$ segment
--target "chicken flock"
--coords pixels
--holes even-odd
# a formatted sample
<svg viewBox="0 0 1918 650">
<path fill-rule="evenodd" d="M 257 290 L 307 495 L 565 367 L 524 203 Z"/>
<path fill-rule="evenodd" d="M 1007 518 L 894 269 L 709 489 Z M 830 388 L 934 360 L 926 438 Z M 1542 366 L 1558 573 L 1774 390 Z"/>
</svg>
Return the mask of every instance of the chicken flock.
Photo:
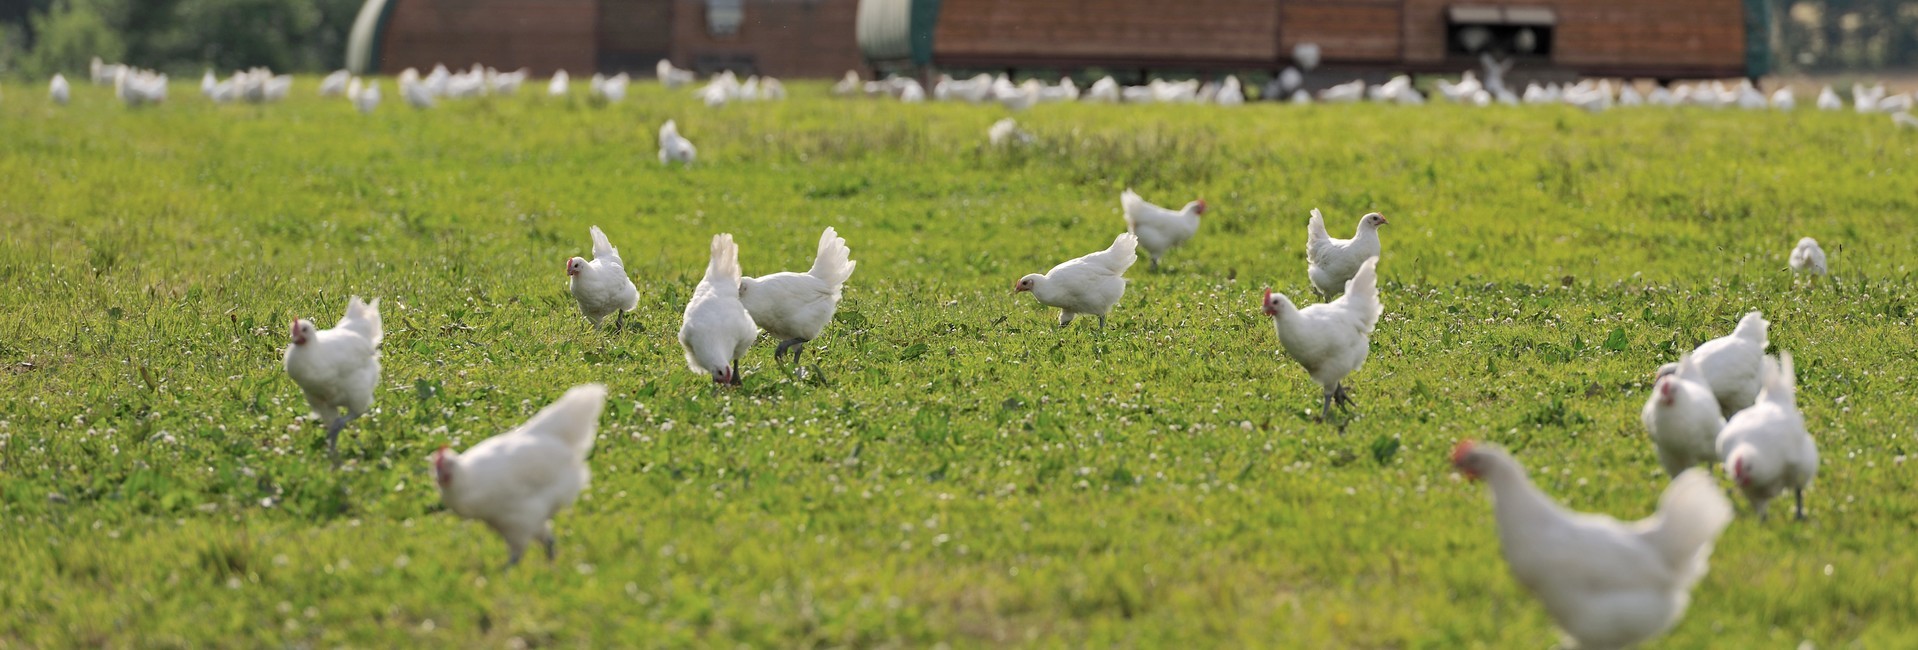
<svg viewBox="0 0 1918 650">
<path fill-rule="evenodd" d="M 1572 644 L 1582 648 L 1627 648 L 1656 637 L 1678 624 L 1707 565 L 1713 544 L 1732 518 L 1734 509 L 1704 466 L 1719 465 L 1759 518 L 1767 519 L 1769 502 L 1790 491 L 1797 519 L 1807 517 L 1802 498 L 1817 472 L 1818 450 L 1796 406 L 1791 354 L 1766 355 L 1770 322 L 1751 311 L 1729 332 L 1658 368 L 1641 419 L 1664 472 L 1673 479 L 1653 516 L 1634 523 L 1564 509 L 1531 482 L 1519 460 L 1497 445 L 1465 441 L 1451 459 L 1460 474 L 1487 484 L 1503 554 L 1512 577 L 1538 599 Z M 574 388 L 520 427 L 458 452 L 444 447 L 430 457 L 431 471 L 451 512 L 484 523 L 506 541 L 511 566 L 534 540 L 555 554 L 552 520 L 589 482 L 588 456 L 607 389 L 592 383 Z M 825 333 L 857 265 L 836 228 L 823 229 L 809 270 L 749 277 L 742 274 L 738 244 L 730 233 L 713 235 L 705 271 L 686 304 L 678 336 L 688 367 L 723 389 L 744 383 L 739 364 L 763 332 L 778 343 L 773 359 L 797 365 L 804 345 Z M 1384 308 L 1379 279 L 1383 214 L 1360 216 L 1350 240 L 1330 237 L 1320 210 L 1311 209 L 1306 224 L 1306 277 L 1324 302 L 1300 307 L 1285 295 L 1265 289 L 1260 310 L 1272 321 L 1278 346 L 1320 389 L 1319 420 L 1340 406 L 1349 417 L 1354 403 L 1346 381 L 1364 365 Z M 1128 188 L 1119 196 L 1124 228 L 1108 247 L 1019 278 L 1012 287 L 1059 311 L 1060 328 L 1082 315 L 1098 318 L 1101 332 L 1126 292 L 1126 274 L 1142 253 L 1156 262 L 1197 234 L 1207 203 L 1197 198 L 1176 211 L 1153 205 Z M 340 429 L 369 410 L 379 375 L 379 303 L 350 299 L 345 317 L 331 329 L 317 331 L 309 320 L 295 320 L 285 356 L 286 372 L 305 393 L 315 416 L 325 423 L 328 449 L 334 454 Z M 599 328 L 610 315 L 615 324 L 638 305 L 636 289 L 609 235 L 594 225 L 588 233 L 593 258 L 571 257 L 564 263 L 569 287 L 588 326 Z"/>
<path fill-rule="evenodd" d="M 1671 480 L 1651 517 L 1631 523 L 1565 509 L 1532 482 L 1517 457 L 1495 444 L 1460 442 L 1450 460 L 1460 475 L 1487 485 L 1503 557 L 1513 578 L 1538 601 L 1576 648 L 1623 648 L 1653 640 L 1679 623 L 1735 510 L 1707 468 L 1718 467 L 1760 520 L 1768 519 L 1770 502 L 1790 492 L 1796 519 L 1807 518 L 1804 497 L 1818 471 L 1818 449 L 1796 404 L 1793 360 L 1787 351 L 1768 356 L 1770 322 L 1751 311 L 1727 333 L 1658 368 L 1640 417 L 1662 470 Z M 443 446 L 427 460 L 443 501 L 451 513 L 484 523 L 507 543 L 509 567 L 537 540 L 550 558 L 557 553 L 553 519 L 588 487 L 594 437 L 609 392 L 602 384 L 576 385 L 519 427 L 458 451 Z M 713 234 L 705 270 L 685 306 L 677 337 L 688 368 L 723 390 L 744 384 L 740 363 L 763 333 L 776 343 L 772 358 L 803 375 L 800 357 L 806 345 L 825 334 L 858 264 L 837 228 L 825 227 L 808 271 L 745 276 L 733 234 Z M 1311 208 L 1305 224 L 1304 267 L 1318 302 L 1301 307 L 1289 296 L 1265 288 L 1259 309 L 1273 324 L 1276 348 L 1321 389 L 1315 417 L 1323 422 L 1338 408 L 1349 418 L 1356 407 L 1348 380 L 1363 368 L 1387 301 L 1381 290 L 1384 214 L 1359 216 L 1348 240 L 1333 237 L 1320 210 Z M 1018 278 L 1011 289 L 1057 311 L 1061 329 L 1080 316 L 1096 317 L 1101 333 L 1126 294 L 1128 272 L 1142 253 L 1154 272 L 1174 265 L 1168 258 L 1198 235 L 1210 205 L 1200 197 L 1173 209 L 1152 204 L 1128 187 L 1118 196 L 1123 228 L 1107 247 Z M 382 336 L 379 301 L 353 296 L 337 324 L 321 331 L 308 319 L 293 320 L 282 364 L 325 430 L 326 450 L 338 462 L 338 438 L 350 423 L 372 411 L 379 379 Z M 570 293 L 588 327 L 621 330 L 627 313 L 639 308 L 639 292 L 609 234 L 594 225 L 588 231 L 590 257 L 569 257 L 564 266 Z M 442 67 L 428 75 L 402 74 L 399 89 L 406 102 L 425 109 L 441 98 L 513 91 L 526 77 L 483 68 L 451 74 Z M 216 101 L 277 101 L 289 85 L 262 68 L 221 81 L 208 72 L 201 90 Z M 932 97 L 975 100 L 1007 91 L 1031 103 L 1081 92 L 1029 84 L 1009 91 L 999 79 L 941 80 Z M 95 61 L 94 82 L 109 80 L 128 103 L 164 101 L 166 76 Z M 776 79 L 722 76 L 697 92 L 710 104 L 785 96 Z M 341 72 L 323 79 L 321 94 L 346 96 L 364 113 L 378 107 L 379 87 Z M 658 130 L 660 164 L 694 165 L 696 149 L 669 119 Z M 1789 270 L 1814 280 L 1829 273 L 1826 252 L 1807 236 L 1788 255 Z M 850 75 L 835 91 L 922 98 L 925 91 L 894 82 L 865 82 Z M 988 138 L 997 147 L 1033 141 L 1008 117 L 994 125 Z M 626 77 L 594 77 L 591 96 L 610 103 L 624 97 Z M 667 88 L 693 84 L 695 75 L 661 60 L 657 77 Z M 1243 94 L 1235 80 L 1205 93 L 1222 105 Z M 1097 97 L 1129 95 L 1106 78 L 1085 91 Z M 56 75 L 49 90 L 57 103 L 70 101 L 68 82 Z M 562 71 L 549 80 L 549 94 L 565 95 L 570 82 Z M 1861 88 L 1861 96 L 1883 104 L 1886 99 Z M 1153 87 L 1150 96 L 1186 91 Z M 1445 95 L 1462 92 L 1448 81 Z"/>
</svg>

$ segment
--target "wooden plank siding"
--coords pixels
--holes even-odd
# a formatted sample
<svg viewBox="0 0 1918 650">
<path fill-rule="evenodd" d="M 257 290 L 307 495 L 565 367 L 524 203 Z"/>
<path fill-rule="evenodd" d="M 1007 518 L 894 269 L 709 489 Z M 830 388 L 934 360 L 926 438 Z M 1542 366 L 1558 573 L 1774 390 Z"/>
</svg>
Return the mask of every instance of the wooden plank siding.
<svg viewBox="0 0 1918 650">
<path fill-rule="evenodd" d="M 478 63 L 508 71 L 525 66 L 541 77 L 558 69 L 591 70 L 595 65 L 598 0 L 397 0 L 380 45 L 380 72 L 393 75 L 410 66 L 425 72 L 441 62 L 456 70 Z"/>
<path fill-rule="evenodd" d="M 1014 60 L 1026 58 L 1096 62 L 1145 60 L 1269 62 L 1277 59 L 1278 4 L 1270 0 L 1188 0 L 1176 3 L 1154 0 L 944 0 L 934 37 L 935 60 Z"/>
<path fill-rule="evenodd" d="M 624 69 L 652 73 L 658 59 L 670 57 L 673 39 L 674 0 L 598 0 L 599 14 L 597 30 L 598 38 L 598 63 L 601 70 Z"/>
<path fill-rule="evenodd" d="M 716 37 L 708 31 L 706 3 L 702 0 L 675 0 L 672 59 L 678 66 L 694 68 L 705 74 L 718 71 L 705 68 L 701 61 L 750 62 L 750 68 L 734 67 L 742 75 L 749 72 L 780 77 L 837 77 L 845 71 L 867 67 L 858 49 L 855 28 L 858 0 L 745 0 L 743 7 L 743 20 L 736 34 Z"/>
<path fill-rule="evenodd" d="M 1399 0 L 1379 1 L 1295 0 L 1281 3 L 1280 23 L 1281 27 L 1280 49 L 1288 61 L 1294 45 L 1306 42 L 1318 44 L 1324 61 L 1379 63 L 1395 62 L 1400 59 L 1402 46 L 1402 4 Z"/>
<path fill-rule="evenodd" d="M 1741 0 L 1529 0 L 1506 2 L 1439 0 L 1406 0 L 1404 17 L 1405 61 L 1414 64 L 1436 64 L 1445 60 L 1446 27 L 1444 9 L 1452 4 L 1504 4 L 1553 8 L 1557 16 L 1551 60 L 1554 65 L 1600 74 L 1625 73 L 1635 70 L 1736 74 L 1745 64 L 1744 6 Z"/>
</svg>

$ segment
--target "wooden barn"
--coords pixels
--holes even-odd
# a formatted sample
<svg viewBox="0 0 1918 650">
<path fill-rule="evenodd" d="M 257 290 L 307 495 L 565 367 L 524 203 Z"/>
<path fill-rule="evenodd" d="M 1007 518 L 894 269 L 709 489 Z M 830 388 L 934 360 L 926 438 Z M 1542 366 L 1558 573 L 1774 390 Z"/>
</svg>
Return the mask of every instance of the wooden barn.
<svg viewBox="0 0 1918 650">
<path fill-rule="evenodd" d="M 355 72 L 393 74 L 410 67 L 426 70 L 439 63 L 457 69 L 477 63 L 505 70 L 524 67 L 541 77 L 563 68 L 573 74 L 628 72 L 650 74 L 662 57 L 707 74 L 723 70 L 787 77 L 836 77 L 848 69 L 864 67 L 853 33 L 858 0 L 366 0 L 350 33 L 347 64 Z"/>
<path fill-rule="evenodd" d="M 1482 52 L 1511 59 L 1521 71 L 1646 78 L 1723 78 L 1757 76 L 1767 72 L 1766 13 L 1763 0 L 1319 0 L 1184 0 L 1168 6 L 1157 0 L 861 0 L 857 28 L 861 53 L 876 67 L 895 69 L 1076 71 L 1096 68 L 1111 71 L 1272 71 L 1291 65 L 1296 44 L 1317 44 L 1323 71 L 1455 72 L 1478 66 Z"/>
</svg>

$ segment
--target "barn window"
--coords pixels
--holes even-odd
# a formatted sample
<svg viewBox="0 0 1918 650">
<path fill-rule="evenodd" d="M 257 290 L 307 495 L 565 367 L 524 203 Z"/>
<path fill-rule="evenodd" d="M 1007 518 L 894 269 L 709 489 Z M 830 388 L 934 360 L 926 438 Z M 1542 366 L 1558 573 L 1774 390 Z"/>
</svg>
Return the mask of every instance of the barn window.
<svg viewBox="0 0 1918 650">
<path fill-rule="evenodd" d="M 736 35 L 743 20 L 743 8 L 744 0 L 706 0 L 706 15 L 708 31 L 712 36 L 731 36 Z"/>
<path fill-rule="evenodd" d="M 1557 14 L 1549 7 L 1470 5 L 1455 5 L 1447 8 L 1447 50 L 1449 54 L 1474 56 L 1485 53 L 1503 56 L 1550 58 Z"/>
</svg>

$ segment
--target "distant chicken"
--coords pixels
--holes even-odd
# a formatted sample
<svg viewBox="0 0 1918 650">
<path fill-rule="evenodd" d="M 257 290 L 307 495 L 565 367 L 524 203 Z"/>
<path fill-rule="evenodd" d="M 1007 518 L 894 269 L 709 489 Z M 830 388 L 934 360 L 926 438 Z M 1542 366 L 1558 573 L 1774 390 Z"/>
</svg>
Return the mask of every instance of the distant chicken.
<svg viewBox="0 0 1918 650">
<path fill-rule="evenodd" d="M 1803 493 L 1815 477 L 1819 460 L 1816 444 L 1808 432 L 1795 400 L 1795 378 L 1791 355 L 1782 352 L 1775 358 L 1766 356 L 1763 367 L 1763 389 L 1753 406 L 1740 411 L 1729 420 L 1717 439 L 1717 449 L 1728 474 L 1751 503 L 1756 513 L 1763 519 L 1770 501 L 1787 489 L 1794 492 L 1796 519 L 1805 520 Z"/>
<path fill-rule="evenodd" d="M 1340 298 L 1330 302 L 1299 309 L 1284 295 L 1265 290 L 1263 310 L 1272 320 L 1283 348 L 1288 355 L 1303 366 L 1314 381 L 1322 387 L 1322 408 L 1317 418 L 1322 421 L 1335 402 L 1342 406 L 1352 405 L 1349 394 L 1342 384 L 1344 378 L 1361 367 L 1369 354 L 1369 337 L 1382 313 L 1377 286 L 1376 265 L 1379 258 L 1373 257 L 1362 262 Z"/>
<path fill-rule="evenodd" d="M 590 227 L 594 258 L 590 262 L 581 257 L 572 257 L 567 261 L 566 272 L 569 277 L 569 288 L 583 315 L 598 329 L 605 316 L 617 313 L 616 327 L 623 327 L 623 314 L 636 308 L 638 296 L 636 288 L 626 273 L 619 253 L 599 227 Z"/>
<path fill-rule="evenodd" d="M 381 93 L 377 80 L 367 82 L 364 88 L 360 86 L 361 80 L 355 76 L 352 80 L 348 95 L 355 106 L 362 114 L 369 114 L 376 110 L 381 100 Z"/>
<path fill-rule="evenodd" d="M 1351 239 L 1336 239 L 1329 236 L 1321 213 L 1315 208 L 1308 223 L 1308 239 L 1306 249 L 1309 279 L 1320 295 L 1328 299 L 1338 296 L 1358 271 L 1361 264 L 1368 259 L 1380 256 L 1381 246 L 1377 228 L 1388 223 L 1385 217 L 1377 213 L 1369 213 L 1359 220 L 1355 236 Z"/>
<path fill-rule="evenodd" d="M 606 401 L 607 389 L 598 383 L 576 386 L 519 427 L 456 453 L 443 446 L 433 454 L 431 470 L 444 503 L 455 515 L 484 522 L 505 540 L 509 548 L 509 567 L 517 564 L 531 541 L 542 543 L 549 559 L 556 557 L 556 539 L 550 521 L 559 511 L 571 505 L 591 480 L 587 457 L 593 447 L 598 421 Z"/>
<path fill-rule="evenodd" d="M 49 82 L 49 92 L 51 100 L 57 104 L 64 105 L 68 103 L 70 95 L 70 87 L 68 82 L 63 75 L 56 73 Z"/>
<path fill-rule="evenodd" d="M 1031 134 L 1021 129 L 1013 118 L 1002 118 L 994 123 L 988 130 L 989 143 L 994 147 L 1000 147 L 1012 145 L 1029 145 L 1035 140 Z"/>
<path fill-rule="evenodd" d="M 1030 291 L 1041 304 L 1060 308 L 1059 327 L 1067 326 L 1078 314 L 1093 315 L 1099 319 L 1100 329 L 1104 328 L 1107 315 L 1123 295 L 1126 283 L 1123 274 L 1136 260 L 1137 237 L 1130 233 L 1123 233 L 1106 249 L 1059 264 L 1044 274 L 1027 274 L 1014 285 L 1014 293 Z"/>
<path fill-rule="evenodd" d="M 842 288 L 856 266 L 844 239 L 838 236 L 834 228 L 828 227 L 821 234 L 814 264 L 807 273 L 782 272 L 755 278 L 742 278 L 738 295 L 756 325 L 781 341 L 775 351 L 775 360 L 779 361 L 788 348 L 793 349 L 793 362 L 798 362 L 805 343 L 815 338 L 832 319 L 842 295 Z"/>
<path fill-rule="evenodd" d="M 548 88 L 548 94 L 552 97 L 563 97 L 568 95 L 570 90 L 570 79 L 568 73 L 563 69 L 555 72 L 549 81 Z"/>
<path fill-rule="evenodd" d="M 678 163 L 689 166 L 695 161 L 697 153 L 694 145 L 687 139 L 679 134 L 674 120 L 667 120 L 660 128 L 658 137 L 660 149 L 658 156 L 661 164 Z"/>
<path fill-rule="evenodd" d="M 656 76 L 659 82 L 666 88 L 670 89 L 689 84 L 694 82 L 696 77 L 694 71 L 676 68 L 668 59 L 662 59 L 656 63 Z"/>
<path fill-rule="evenodd" d="M 741 383 L 736 361 L 745 356 L 757 337 L 758 327 L 740 299 L 741 274 L 737 247 L 730 234 L 719 234 L 712 239 L 709 265 L 684 312 L 679 338 L 689 366 L 694 371 L 710 375 L 716 383 L 737 385 Z"/>
<path fill-rule="evenodd" d="M 1682 358 L 1675 373 L 1661 377 L 1657 380 L 1641 414 L 1641 419 L 1654 443 L 1662 466 L 1670 476 L 1675 477 L 1685 470 L 1701 463 L 1716 463 L 1719 459 L 1716 447 L 1717 438 L 1725 423 L 1716 398 L 1693 357 L 1688 355 Z"/>
<path fill-rule="evenodd" d="M 1584 649 L 1629 647 L 1655 639 L 1677 624 L 1689 606 L 1691 588 L 1706 574 L 1713 544 L 1733 517 L 1732 506 L 1705 470 L 1694 468 L 1681 473 L 1665 490 L 1655 515 L 1629 524 L 1604 515 L 1572 512 L 1551 500 L 1529 480 L 1523 467 L 1500 446 L 1466 441 L 1454 450 L 1452 464 L 1465 476 L 1486 482 L 1491 491 L 1502 554 L 1513 577 L 1539 601 L 1571 642 L 1564 645 Z"/>
<path fill-rule="evenodd" d="M 334 97 L 344 95 L 349 82 L 352 77 L 350 71 L 342 69 L 329 74 L 321 80 L 318 92 L 323 97 Z"/>
<path fill-rule="evenodd" d="M 337 459 L 337 436 L 347 424 L 370 409 L 380 377 L 379 347 L 383 334 L 377 298 L 369 305 L 355 295 L 350 300 L 344 317 L 331 329 L 317 330 L 310 320 L 296 318 L 291 327 L 291 341 L 284 354 L 283 364 L 287 373 L 303 391 L 314 416 L 327 424 L 327 446 L 330 455 Z"/>
<path fill-rule="evenodd" d="M 1835 111 L 1843 108 L 1843 103 L 1841 99 L 1835 92 L 1831 86 L 1827 85 L 1820 92 L 1816 101 L 1817 108 L 1822 111 Z"/>
<path fill-rule="evenodd" d="M 1721 414 L 1728 418 L 1738 411 L 1751 405 L 1760 391 L 1761 361 L 1768 342 L 1769 323 L 1764 320 L 1760 312 L 1754 311 L 1744 315 L 1731 334 L 1701 344 L 1691 353 L 1691 357 L 1701 370 L 1706 384 L 1710 386 L 1720 406 Z M 1678 368 L 1678 363 L 1667 363 L 1658 370 L 1656 376 L 1661 377 L 1675 373 Z"/>
<path fill-rule="evenodd" d="M 1789 265 L 1793 271 L 1817 276 L 1824 275 L 1828 272 L 1825 253 L 1816 240 L 1810 237 L 1803 237 L 1796 245 L 1789 257 Z"/>
<path fill-rule="evenodd" d="M 1169 210 L 1145 201 L 1129 188 L 1122 192 L 1121 203 L 1128 231 L 1138 237 L 1139 243 L 1149 254 L 1150 268 L 1157 269 L 1162 256 L 1191 238 L 1199 228 L 1200 218 L 1208 209 L 1204 199 L 1193 200 L 1178 211 Z"/>
</svg>

